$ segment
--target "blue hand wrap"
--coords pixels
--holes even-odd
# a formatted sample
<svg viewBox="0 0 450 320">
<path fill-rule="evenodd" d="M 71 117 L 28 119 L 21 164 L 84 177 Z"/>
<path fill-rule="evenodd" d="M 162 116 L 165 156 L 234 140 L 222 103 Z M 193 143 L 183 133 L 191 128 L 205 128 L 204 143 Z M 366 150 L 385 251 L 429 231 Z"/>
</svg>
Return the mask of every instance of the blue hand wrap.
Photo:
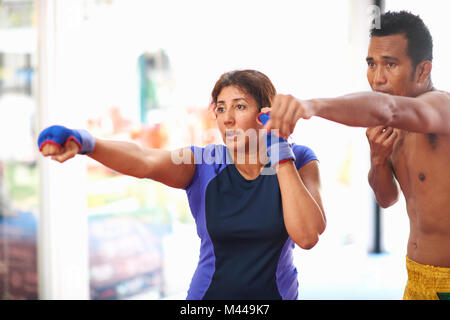
<svg viewBox="0 0 450 320">
<path fill-rule="evenodd" d="M 271 133 L 266 134 L 266 143 L 267 153 L 271 163 L 271 167 L 275 167 L 275 165 L 281 162 L 291 159 L 295 161 L 296 158 L 288 141 Z M 270 118 L 270 112 L 266 113 L 260 113 L 257 118 L 265 125 Z"/>
<path fill-rule="evenodd" d="M 90 154 L 94 150 L 95 144 L 95 140 L 93 136 L 87 131 L 82 129 L 78 130 L 72 130 L 63 126 L 55 125 L 47 128 L 43 130 L 40 134 L 38 138 L 38 146 L 41 151 L 45 144 L 50 143 L 62 148 L 68 140 L 73 140 L 80 148 L 79 154 Z"/>
</svg>

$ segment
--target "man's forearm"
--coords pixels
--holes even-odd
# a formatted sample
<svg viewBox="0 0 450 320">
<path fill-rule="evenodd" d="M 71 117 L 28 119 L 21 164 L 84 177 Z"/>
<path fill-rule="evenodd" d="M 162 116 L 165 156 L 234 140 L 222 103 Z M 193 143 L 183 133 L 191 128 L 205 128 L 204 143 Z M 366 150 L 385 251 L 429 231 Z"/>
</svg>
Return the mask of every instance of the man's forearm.
<svg viewBox="0 0 450 320">
<path fill-rule="evenodd" d="M 361 93 L 356 93 L 334 98 L 315 99 L 309 100 L 312 109 L 311 116 L 316 116 L 350 126 L 359 127 L 372 127 L 389 124 L 392 117 L 392 109 L 393 97 L 386 94 L 370 92 L 363 92 Z"/>
<path fill-rule="evenodd" d="M 392 205 L 397 202 L 399 194 L 398 187 L 393 174 L 390 164 L 386 162 L 387 163 L 381 164 L 376 164 L 372 163 L 368 176 L 369 184 L 374 192 L 376 199 L 378 203 L 381 207 L 386 208 Z"/>
</svg>

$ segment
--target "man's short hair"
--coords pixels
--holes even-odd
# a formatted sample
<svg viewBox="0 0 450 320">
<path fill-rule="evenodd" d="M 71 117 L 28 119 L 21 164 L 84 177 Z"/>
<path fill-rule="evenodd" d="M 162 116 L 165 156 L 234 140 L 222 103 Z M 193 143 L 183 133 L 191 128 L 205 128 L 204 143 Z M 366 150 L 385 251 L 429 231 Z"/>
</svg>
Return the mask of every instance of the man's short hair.
<svg viewBox="0 0 450 320">
<path fill-rule="evenodd" d="M 408 42 L 407 55 L 411 58 L 414 69 L 420 62 L 428 60 L 432 62 L 433 56 L 433 44 L 432 37 L 427 27 L 419 16 L 406 11 L 392 12 L 390 11 L 380 16 L 380 28 L 373 28 L 370 32 L 370 37 L 379 36 L 386 36 L 400 34 L 404 34 Z"/>
</svg>

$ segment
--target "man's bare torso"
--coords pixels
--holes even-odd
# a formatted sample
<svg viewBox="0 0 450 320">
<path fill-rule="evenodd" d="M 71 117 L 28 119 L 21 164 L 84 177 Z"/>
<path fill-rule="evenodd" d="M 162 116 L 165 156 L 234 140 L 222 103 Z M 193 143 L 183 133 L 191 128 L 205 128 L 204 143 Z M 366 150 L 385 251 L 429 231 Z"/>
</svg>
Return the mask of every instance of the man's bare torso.
<svg viewBox="0 0 450 320">
<path fill-rule="evenodd" d="M 394 150 L 391 157 L 391 161 L 396 179 L 399 183 L 406 200 L 407 210 L 410 222 L 410 234 L 407 252 L 409 258 L 419 263 L 424 264 L 445 267 L 450 267 L 450 136 L 414 133 L 396 129 L 400 133 L 394 145 Z"/>
</svg>

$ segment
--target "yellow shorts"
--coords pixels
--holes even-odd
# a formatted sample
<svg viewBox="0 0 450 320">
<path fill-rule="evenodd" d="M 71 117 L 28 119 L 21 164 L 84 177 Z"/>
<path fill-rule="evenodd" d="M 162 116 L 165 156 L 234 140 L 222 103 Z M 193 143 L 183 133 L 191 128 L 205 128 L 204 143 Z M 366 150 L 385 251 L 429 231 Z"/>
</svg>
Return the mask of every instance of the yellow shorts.
<svg viewBox="0 0 450 320">
<path fill-rule="evenodd" d="M 403 298 L 405 300 L 450 300 L 450 268 L 432 266 L 420 264 L 410 259 L 406 255 L 406 264 L 408 275 L 408 279 Z"/>
</svg>

